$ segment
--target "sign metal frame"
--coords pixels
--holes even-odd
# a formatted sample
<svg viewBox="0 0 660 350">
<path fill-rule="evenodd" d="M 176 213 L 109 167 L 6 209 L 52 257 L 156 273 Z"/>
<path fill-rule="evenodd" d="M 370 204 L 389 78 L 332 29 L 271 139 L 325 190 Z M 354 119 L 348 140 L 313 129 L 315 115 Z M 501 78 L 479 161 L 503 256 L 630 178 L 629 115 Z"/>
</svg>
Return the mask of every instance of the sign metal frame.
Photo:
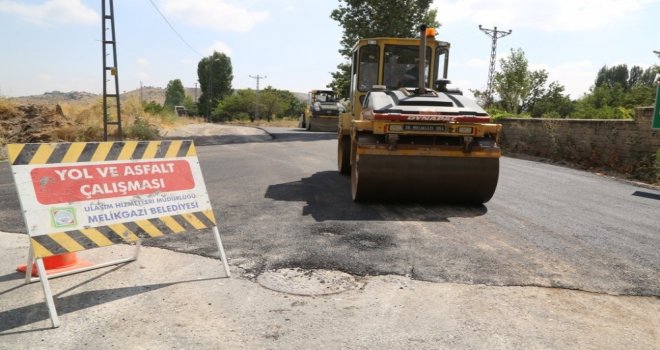
<svg viewBox="0 0 660 350">
<path fill-rule="evenodd" d="M 138 260 L 142 238 L 161 236 L 211 228 L 216 242 L 226 278 L 231 277 L 228 264 L 193 142 L 189 140 L 172 141 L 135 141 L 26 144 L 7 144 L 7 152 L 30 241 L 25 278 L 25 284 L 37 281 L 41 282 L 52 325 L 56 329 L 60 324 L 49 283 L 49 279 Z M 119 243 L 135 243 L 134 256 L 48 275 L 42 259 L 50 256 L 108 246 Z M 38 271 L 38 277 L 32 277 L 33 263 Z"/>
</svg>

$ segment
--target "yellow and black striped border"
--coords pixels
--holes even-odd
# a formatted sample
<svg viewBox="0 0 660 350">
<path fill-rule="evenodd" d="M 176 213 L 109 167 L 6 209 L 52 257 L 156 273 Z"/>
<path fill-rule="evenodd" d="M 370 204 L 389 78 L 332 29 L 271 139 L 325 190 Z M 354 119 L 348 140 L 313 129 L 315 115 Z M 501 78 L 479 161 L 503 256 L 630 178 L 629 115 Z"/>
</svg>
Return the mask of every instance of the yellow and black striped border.
<svg viewBox="0 0 660 350">
<path fill-rule="evenodd" d="M 150 238 L 201 230 L 217 226 L 212 210 L 203 211 L 156 218 L 79 230 L 75 230 L 32 237 L 31 241 L 35 257 L 43 257 L 107 246 L 119 243 L 134 242 L 142 238 Z"/>
<path fill-rule="evenodd" d="M 161 141 L 128 141 L 104 142 L 45 143 L 8 144 L 7 148 L 10 166 L 24 165 L 74 163 L 95 162 L 125 160 L 174 158 L 196 156 L 196 151 L 192 140 L 165 140 Z"/>
<path fill-rule="evenodd" d="M 139 160 L 191 157 L 197 156 L 193 142 L 189 140 L 166 140 L 162 141 L 138 141 L 47 143 L 7 144 L 9 162 L 11 166 L 76 163 Z M 192 231 L 197 231 L 217 226 L 212 210 L 203 211 L 116 224 L 91 228 L 49 234 L 31 237 L 31 242 L 35 257 L 45 257 L 70 252 L 74 252 L 126 242 L 133 242 L 143 238 L 158 237 Z"/>
</svg>

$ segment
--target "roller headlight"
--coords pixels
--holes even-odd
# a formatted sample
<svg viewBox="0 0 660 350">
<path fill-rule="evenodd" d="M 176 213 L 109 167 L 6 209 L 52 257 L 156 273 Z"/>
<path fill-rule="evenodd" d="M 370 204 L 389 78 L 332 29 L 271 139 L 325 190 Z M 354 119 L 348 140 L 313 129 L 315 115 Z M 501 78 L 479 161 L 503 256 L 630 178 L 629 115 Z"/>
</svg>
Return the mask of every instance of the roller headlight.
<svg viewBox="0 0 660 350">
<path fill-rule="evenodd" d="M 462 134 L 472 134 L 474 129 L 473 127 L 464 126 L 460 126 L 458 129 L 458 132 Z"/>
</svg>

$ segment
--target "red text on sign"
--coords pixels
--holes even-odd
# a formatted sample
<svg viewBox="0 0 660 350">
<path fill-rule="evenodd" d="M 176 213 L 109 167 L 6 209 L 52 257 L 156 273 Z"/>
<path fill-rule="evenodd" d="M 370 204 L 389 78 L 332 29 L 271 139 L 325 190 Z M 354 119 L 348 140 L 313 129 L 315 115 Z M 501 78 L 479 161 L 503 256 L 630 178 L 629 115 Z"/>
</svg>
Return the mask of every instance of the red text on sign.
<svg viewBox="0 0 660 350">
<path fill-rule="evenodd" d="M 143 195 L 162 192 L 168 192 L 193 189 L 195 185 L 189 162 L 183 160 L 136 162 L 118 164 L 86 165 L 36 168 L 31 171 L 31 177 L 38 201 L 42 204 L 68 203 L 89 200 L 129 196 Z"/>
</svg>

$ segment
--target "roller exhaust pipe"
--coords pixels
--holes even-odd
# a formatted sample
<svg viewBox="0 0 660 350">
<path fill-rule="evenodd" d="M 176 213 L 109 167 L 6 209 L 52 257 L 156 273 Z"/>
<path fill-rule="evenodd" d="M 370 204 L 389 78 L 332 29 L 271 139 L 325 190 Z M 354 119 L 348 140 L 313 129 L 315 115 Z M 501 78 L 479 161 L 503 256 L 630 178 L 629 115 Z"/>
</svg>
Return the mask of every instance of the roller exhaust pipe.
<svg viewBox="0 0 660 350">
<path fill-rule="evenodd" d="M 426 92 L 425 82 L 426 50 L 426 33 L 427 25 L 422 25 L 419 27 L 420 33 L 419 59 L 418 66 L 419 64 L 418 71 L 418 88 L 419 94 L 425 94 Z"/>
</svg>

